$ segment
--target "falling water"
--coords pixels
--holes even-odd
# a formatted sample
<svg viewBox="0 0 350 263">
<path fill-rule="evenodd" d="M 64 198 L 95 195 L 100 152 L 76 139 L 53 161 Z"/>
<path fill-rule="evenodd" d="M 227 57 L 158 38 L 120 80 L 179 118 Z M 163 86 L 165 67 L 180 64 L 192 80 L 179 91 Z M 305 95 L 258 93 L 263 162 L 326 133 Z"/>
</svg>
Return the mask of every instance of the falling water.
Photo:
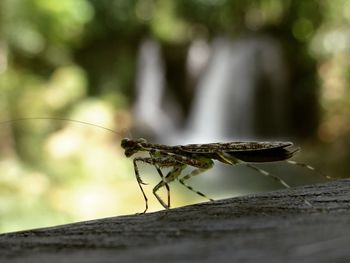
<svg viewBox="0 0 350 263">
<path fill-rule="evenodd" d="M 200 52 L 193 50 L 188 54 L 196 62 L 196 68 L 201 68 L 207 62 L 206 68 L 198 82 L 196 95 L 184 129 L 178 129 L 179 125 L 171 115 L 169 103 L 163 108 L 165 84 L 165 73 L 159 44 L 152 40 L 146 40 L 141 44 L 139 52 L 136 91 L 137 96 L 134 111 L 138 127 L 146 130 L 160 141 L 167 141 L 167 143 L 208 142 L 228 140 L 260 139 L 260 137 L 282 137 L 288 129 L 288 99 L 285 68 L 279 47 L 272 39 L 265 37 L 243 38 L 234 41 L 230 39 L 217 37 L 208 48 L 204 48 L 202 42 L 193 44 L 193 48 L 197 48 Z"/>
<path fill-rule="evenodd" d="M 148 39 L 143 41 L 140 47 L 138 57 L 138 65 L 136 81 L 136 100 L 134 108 L 134 115 L 136 119 L 135 121 L 139 130 L 144 130 L 145 133 L 155 135 L 155 137 L 159 137 L 175 129 L 175 124 L 165 112 L 162 108 L 161 104 L 162 104 L 164 89 L 165 89 L 164 78 L 165 73 L 159 44 L 153 40 Z"/>
<path fill-rule="evenodd" d="M 250 139 L 258 137 L 257 131 L 265 129 L 257 126 L 257 117 L 270 119 L 268 130 L 280 131 L 286 129 L 286 105 L 287 95 L 284 84 L 284 67 L 279 50 L 271 40 L 262 38 L 256 39 L 251 38 L 243 39 L 234 42 L 225 38 L 218 38 L 213 42 L 211 58 L 206 71 L 199 83 L 196 97 L 188 120 L 188 124 L 184 132 L 187 141 L 199 140 L 205 142 L 220 141 L 226 139 Z M 261 105 L 262 109 L 257 110 L 257 105 Z M 259 99 L 267 99 L 264 101 L 259 103 Z M 264 88 L 259 82 L 264 81 Z M 258 93 L 265 95 L 257 97 Z M 266 90 L 258 90 L 263 88 Z"/>
</svg>

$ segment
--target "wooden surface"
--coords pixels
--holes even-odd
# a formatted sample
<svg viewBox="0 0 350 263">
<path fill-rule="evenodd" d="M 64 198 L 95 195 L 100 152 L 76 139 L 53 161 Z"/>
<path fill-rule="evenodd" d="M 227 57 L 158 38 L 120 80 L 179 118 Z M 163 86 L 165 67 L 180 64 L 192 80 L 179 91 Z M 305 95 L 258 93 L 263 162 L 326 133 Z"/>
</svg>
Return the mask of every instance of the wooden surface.
<svg viewBox="0 0 350 263">
<path fill-rule="evenodd" d="M 11 233 L 0 235 L 0 262 L 154 262 L 284 262 L 350 262 L 350 180 L 338 180 L 333 182 L 242 197 L 189 206 L 172 210 L 166 213 L 164 211 L 142 215 L 137 215 L 109 218 L 48 228 Z M 312 208 L 303 201 L 304 197 L 313 204 Z"/>
</svg>

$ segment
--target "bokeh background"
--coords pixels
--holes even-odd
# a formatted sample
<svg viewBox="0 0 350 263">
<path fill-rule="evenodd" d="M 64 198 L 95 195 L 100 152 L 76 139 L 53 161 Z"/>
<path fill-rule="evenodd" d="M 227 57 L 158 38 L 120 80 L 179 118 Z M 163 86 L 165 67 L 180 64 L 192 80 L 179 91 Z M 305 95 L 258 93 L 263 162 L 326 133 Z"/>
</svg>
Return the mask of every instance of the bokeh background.
<svg viewBox="0 0 350 263">
<path fill-rule="evenodd" d="M 122 137 L 143 137 L 151 141 L 167 144 L 177 144 L 237 140 L 292 140 L 303 148 L 296 160 L 314 165 L 322 173 L 335 177 L 348 177 L 350 169 L 350 88 L 350 0 L 301 1 L 285 0 L 69 0 L 0 0 L 0 121 L 34 117 L 67 118 L 92 123 L 113 129 L 115 133 L 95 127 L 71 122 L 52 120 L 27 120 L 1 123 L 0 128 L 0 232 L 47 226 L 116 215 L 130 214 L 143 211 L 144 201 L 135 180 L 131 160 L 125 158 L 119 145 Z M 214 198 L 220 198 L 281 188 L 277 183 L 243 167 L 235 168 L 217 165 L 213 171 L 191 181 L 192 186 Z M 324 181 L 322 176 L 289 164 L 259 165 L 279 176 L 293 186 Z M 174 207 L 206 200 L 174 184 L 171 191 L 172 204 Z M 150 200 L 150 211 L 161 209 L 151 192 L 152 186 L 159 180 L 153 168 L 141 165 L 143 180 L 150 184 L 146 187 Z"/>
</svg>

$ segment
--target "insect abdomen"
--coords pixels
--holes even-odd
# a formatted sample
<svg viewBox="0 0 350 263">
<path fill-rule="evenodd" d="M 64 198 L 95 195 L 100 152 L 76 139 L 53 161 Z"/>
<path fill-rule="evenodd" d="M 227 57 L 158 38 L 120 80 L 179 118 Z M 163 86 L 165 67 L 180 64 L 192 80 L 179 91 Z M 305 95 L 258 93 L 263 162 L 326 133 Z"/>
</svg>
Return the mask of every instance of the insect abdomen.
<svg viewBox="0 0 350 263">
<path fill-rule="evenodd" d="M 295 147 L 279 147 L 281 148 L 260 149 L 261 150 L 251 151 L 239 151 L 227 152 L 227 154 L 231 155 L 236 158 L 242 161 L 249 162 L 270 162 L 286 160 L 290 158 L 298 151 L 299 151 L 299 148 Z"/>
</svg>

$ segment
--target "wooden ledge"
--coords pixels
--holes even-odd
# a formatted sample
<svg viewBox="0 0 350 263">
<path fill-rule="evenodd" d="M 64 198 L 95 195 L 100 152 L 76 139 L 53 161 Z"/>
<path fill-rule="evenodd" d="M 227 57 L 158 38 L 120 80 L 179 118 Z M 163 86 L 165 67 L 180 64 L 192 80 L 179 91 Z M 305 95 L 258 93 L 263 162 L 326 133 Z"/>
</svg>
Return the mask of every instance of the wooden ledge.
<svg viewBox="0 0 350 263">
<path fill-rule="evenodd" d="M 295 188 L 199 204 L 180 208 L 141 215 L 134 215 L 108 218 L 53 227 L 4 234 L 0 235 L 0 262 L 9 262 L 136 262 L 213 262 L 321 262 L 350 261 L 350 178 L 326 183 Z M 312 207 L 306 204 L 305 198 L 311 203 Z"/>
</svg>

